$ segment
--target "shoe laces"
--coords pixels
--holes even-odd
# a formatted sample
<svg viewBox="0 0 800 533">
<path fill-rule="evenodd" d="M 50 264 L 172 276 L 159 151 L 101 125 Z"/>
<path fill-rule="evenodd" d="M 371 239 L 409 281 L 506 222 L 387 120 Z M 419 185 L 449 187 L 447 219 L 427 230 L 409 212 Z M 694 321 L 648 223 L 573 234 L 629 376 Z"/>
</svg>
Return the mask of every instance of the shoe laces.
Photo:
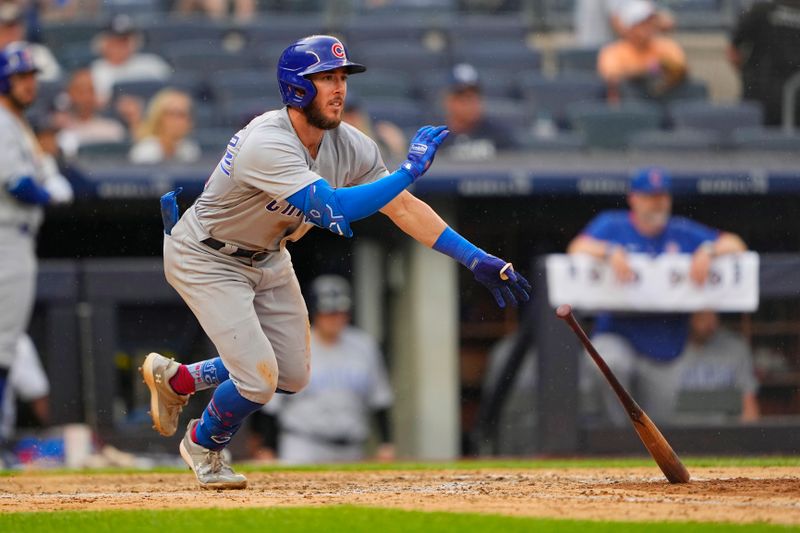
<svg viewBox="0 0 800 533">
<path fill-rule="evenodd" d="M 206 461 L 211 473 L 231 473 L 233 472 L 231 468 L 224 460 L 222 456 L 221 450 L 214 451 L 213 449 L 206 452 Z"/>
</svg>

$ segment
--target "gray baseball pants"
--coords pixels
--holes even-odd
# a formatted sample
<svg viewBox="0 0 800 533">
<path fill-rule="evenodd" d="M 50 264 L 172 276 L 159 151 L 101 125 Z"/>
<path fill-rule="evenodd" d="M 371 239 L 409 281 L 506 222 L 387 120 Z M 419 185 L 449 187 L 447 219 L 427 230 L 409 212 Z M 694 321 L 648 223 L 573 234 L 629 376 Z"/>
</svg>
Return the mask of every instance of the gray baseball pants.
<svg viewBox="0 0 800 533">
<path fill-rule="evenodd" d="M 307 310 L 288 252 L 284 250 L 270 254 L 259 262 L 224 254 L 208 247 L 187 233 L 184 224 L 178 223 L 164 242 L 164 262 L 166 279 L 188 305 L 215 346 L 240 394 L 250 401 L 263 404 L 268 402 L 277 388 L 291 392 L 298 392 L 308 383 L 310 372 L 310 333 Z"/>
</svg>

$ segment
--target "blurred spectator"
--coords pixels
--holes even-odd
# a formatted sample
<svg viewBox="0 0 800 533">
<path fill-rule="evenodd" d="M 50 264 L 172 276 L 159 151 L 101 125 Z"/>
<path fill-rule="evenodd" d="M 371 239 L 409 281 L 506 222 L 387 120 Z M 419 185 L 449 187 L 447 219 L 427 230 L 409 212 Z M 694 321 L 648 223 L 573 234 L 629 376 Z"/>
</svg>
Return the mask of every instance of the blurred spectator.
<svg viewBox="0 0 800 533">
<path fill-rule="evenodd" d="M 23 11 L 19 4 L 11 1 L 0 2 L 0 49 L 11 43 L 26 40 L 26 28 Z M 62 71 L 56 59 L 49 49 L 40 43 L 29 43 L 29 49 L 39 70 L 38 77 L 40 81 L 54 81 L 61 77 Z"/>
<path fill-rule="evenodd" d="M 89 196 L 93 191 L 93 185 L 65 154 L 58 141 L 61 130 L 60 122 L 55 114 L 38 114 L 30 116 L 30 124 L 44 155 L 45 165 L 54 166 L 57 170 L 69 183 L 76 198 Z"/>
<path fill-rule="evenodd" d="M 18 340 L 16 357 L 10 369 L 8 385 L 5 390 L 5 397 L 1 403 L 4 412 L 0 414 L 0 440 L 9 440 L 14 436 L 17 419 L 17 399 L 30 404 L 30 410 L 39 425 L 46 426 L 49 422 L 50 415 L 49 396 L 49 380 L 43 368 L 36 348 L 32 340 L 27 334 L 23 334 Z"/>
<path fill-rule="evenodd" d="M 146 80 L 168 80 L 172 73 L 172 68 L 160 57 L 154 54 L 136 52 L 141 42 L 136 28 L 130 17 L 126 15 L 118 15 L 112 19 L 107 29 L 102 32 L 99 39 L 99 43 L 101 57 L 93 61 L 91 65 L 91 71 L 98 97 L 102 105 L 106 105 L 110 102 L 114 84 L 120 82 Z"/>
<path fill-rule="evenodd" d="M 670 91 L 685 81 L 687 74 L 687 65 L 684 51 L 677 42 L 672 39 L 659 34 L 661 30 L 657 10 L 651 2 L 644 0 L 628 0 L 618 11 L 619 20 L 624 31 L 623 36 L 618 40 L 603 47 L 598 58 L 598 71 L 608 85 L 608 93 L 609 101 L 618 101 L 620 96 L 620 86 L 625 82 L 639 87 L 644 95 L 653 98 L 667 97 Z"/>
<path fill-rule="evenodd" d="M 187 137 L 193 128 L 192 113 L 192 101 L 190 96 L 184 92 L 168 88 L 158 92 L 149 103 L 145 119 L 137 135 L 137 141 L 131 149 L 129 156 L 130 162 L 138 164 L 149 164 L 170 161 L 189 163 L 198 160 L 201 154 L 197 143 Z"/>
<path fill-rule="evenodd" d="M 61 129 L 58 137 L 59 145 L 69 157 L 74 156 L 80 146 L 97 143 L 116 142 L 123 142 L 128 135 L 125 127 L 119 121 L 100 115 L 101 106 L 96 93 L 91 72 L 87 67 L 75 71 L 71 76 L 65 94 L 58 98 L 56 102 L 56 118 Z"/>
<path fill-rule="evenodd" d="M 254 418 L 254 457 L 262 459 L 274 458 L 277 443 L 277 456 L 281 462 L 293 464 L 357 461 L 366 458 L 365 446 L 370 434 L 370 414 L 375 416 L 380 435 L 380 443 L 375 453 L 376 460 L 394 460 L 394 449 L 390 439 L 388 411 L 393 399 L 381 353 L 376 343 L 368 334 L 349 325 L 352 300 L 350 285 L 344 278 L 334 275 L 324 275 L 315 279 L 311 287 L 310 305 L 312 314 L 311 351 L 314 369 L 309 385 L 301 392 L 291 395 L 276 395 L 261 411 L 263 416 Z"/>
<path fill-rule="evenodd" d="M 210 18 L 219 20 L 228 17 L 232 5 L 232 17 L 236 20 L 245 22 L 251 20 L 256 14 L 256 0 L 179 0 L 176 4 L 177 12 L 183 15 L 189 15 L 199 11 L 208 15 Z"/>
<path fill-rule="evenodd" d="M 451 79 L 444 98 L 445 121 L 451 133 L 448 140 L 439 151 L 441 157 L 456 160 L 480 160 L 493 158 L 498 151 L 517 148 L 517 142 L 509 128 L 490 119 L 485 115 L 484 102 L 479 77 L 475 68 L 469 64 L 462 63 L 454 66 L 451 73 Z"/>
<path fill-rule="evenodd" d="M 401 129 L 389 121 L 372 121 L 368 113 L 364 108 L 359 98 L 348 91 L 343 120 L 376 141 L 385 160 L 394 161 L 402 161 L 406 154 L 408 142 Z"/>
<path fill-rule="evenodd" d="M 607 44 L 624 35 L 625 29 L 620 20 L 618 12 L 629 0 L 577 0 L 576 5 L 573 12 L 576 44 L 583 47 L 599 47 Z M 663 31 L 670 31 L 674 26 L 674 18 L 667 10 L 657 10 L 657 25 Z"/>
<path fill-rule="evenodd" d="M 632 283 L 637 278 L 628 261 L 628 253 L 643 253 L 655 256 L 666 253 L 692 254 L 689 277 L 698 287 L 706 282 L 713 259 L 720 255 L 746 251 L 746 245 L 737 235 L 718 231 L 682 217 L 672 216 L 671 178 L 665 171 L 655 168 L 646 168 L 637 172 L 631 182 L 628 197 L 629 211 L 610 211 L 599 214 L 567 247 L 570 254 L 588 254 L 608 262 L 620 283 Z M 678 388 L 679 356 L 683 350 L 689 333 L 689 315 L 685 313 L 650 313 L 644 314 L 602 313 L 597 316 L 593 333 L 593 342 L 624 387 L 629 389 L 652 418 L 663 420 L 673 412 Z M 627 418 L 616 397 L 597 369 L 592 370 L 589 357 L 583 359 L 582 386 L 584 393 L 596 392 L 602 395 L 606 417 L 615 425 L 625 425 Z"/>
<path fill-rule="evenodd" d="M 764 105 L 765 115 L 765 123 L 769 125 L 778 125 L 782 123 L 783 97 L 783 88 L 786 81 L 793 75 L 800 72 L 800 0 L 776 0 L 772 2 L 758 2 L 740 16 L 732 35 L 729 57 L 734 66 L 741 71 L 743 98 L 758 100 Z M 800 124 L 800 99 L 793 119 L 795 124 Z"/>
<path fill-rule="evenodd" d="M 752 351 L 746 342 L 739 336 L 721 326 L 718 314 L 713 311 L 703 311 L 692 314 L 690 321 L 689 341 L 680 359 L 680 372 L 678 384 L 679 391 L 703 393 L 736 390 L 741 396 L 741 420 L 745 422 L 756 421 L 759 416 L 759 409 L 756 395 L 758 386 L 754 371 Z"/>
</svg>

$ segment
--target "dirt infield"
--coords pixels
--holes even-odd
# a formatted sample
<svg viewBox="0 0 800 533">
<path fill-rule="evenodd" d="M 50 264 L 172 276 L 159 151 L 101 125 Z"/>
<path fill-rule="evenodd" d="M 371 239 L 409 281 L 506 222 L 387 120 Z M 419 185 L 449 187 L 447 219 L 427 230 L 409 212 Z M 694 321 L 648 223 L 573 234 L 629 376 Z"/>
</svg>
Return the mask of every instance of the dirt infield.
<svg viewBox="0 0 800 533">
<path fill-rule="evenodd" d="M 250 488 L 243 491 L 202 491 L 197 489 L 192 474 L 77 474 L 73 475 L 23 474 L 0 478 L 0 512 L 78 510 L 210 507 L 318 506 L 346 504 L 431 511 L 474 512 L 558 518 L 650 521 L 688 521 L 763 522 L 800 525 L 800 469 L 787 467 L 739 468 L 692 468 L 693 481 L 686 485 L 669 485 L 655 468 L 531 470 L 477 469 L 427 471 L 355 471 L 319 472 L 280 471 L 249 473 Z"/>
</svg>

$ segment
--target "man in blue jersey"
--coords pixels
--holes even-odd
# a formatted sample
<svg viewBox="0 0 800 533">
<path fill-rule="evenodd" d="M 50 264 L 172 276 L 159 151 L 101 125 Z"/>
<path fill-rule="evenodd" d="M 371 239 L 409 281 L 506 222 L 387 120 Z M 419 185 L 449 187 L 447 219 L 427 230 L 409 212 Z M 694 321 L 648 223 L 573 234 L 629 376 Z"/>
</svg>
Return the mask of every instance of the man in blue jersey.
<svg viewBox="0 0 800 533">
<path fill-rule="evenodd" d="M 692 254 L 689 277 L 699 286 L 706 282 L 713 259 L 720 255 L 746 251 L 746 245 L 737 235 L 710 228 L 682 217 L 672 216 L 671 178 L 663 169 L 647 168 L 637 171 L 632 179 L 628 196 L 629 211 L 608 211 L 600 214 L 568 245 L 568 254 L 584 253 L 606 260 L 622 283 L 632 282 L 635 277 L 628 260 L 628 253 L 643 253 L 653 255 L 668 253 Z M 687 340 L 689 328 L 689 315 L 685 313 L 650 313 L 646 314 L 602 313 L 597 316 L 592 341 L 624 387 L 635 390 L 635 396 L 652 418 L 664 420 L 673 411 L 678 379 L 676 362 Z M 586 370 L 583 375 L 586 388 L 602 390 L 605 415 L 616 425 L 624 425 L 627 418 L 611 390 L 602 380 L 601 373 Z"/>
</svg>

